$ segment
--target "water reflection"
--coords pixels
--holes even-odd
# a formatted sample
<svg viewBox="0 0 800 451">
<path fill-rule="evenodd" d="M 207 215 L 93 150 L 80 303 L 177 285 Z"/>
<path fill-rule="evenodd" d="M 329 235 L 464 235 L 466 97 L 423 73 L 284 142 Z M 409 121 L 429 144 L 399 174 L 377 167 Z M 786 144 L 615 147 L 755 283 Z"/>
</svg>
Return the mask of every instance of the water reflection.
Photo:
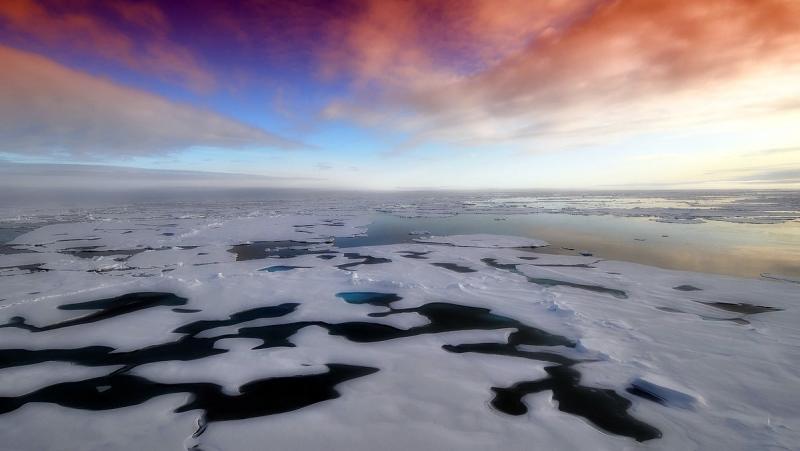
<svg viewBox="0 0 800 451">
<path fill-rule="evenodd" d="M 700 224 L 677 224 L 657 222 L 641 217 L 594 216 L 558 214 L 536 214 L 512 215 L 501 221 L 496 221 L 494 215 L 466 214 L 449 217 L 425 218 L 403 218 L 385 214 L 376 214 L 366 237 L 336 238 L 336 247 L 350 247 L 413 242 L 415 236 L 408 233 L 417 230 L 425 230 L 435 235 L 478 233 L 489 233 L 514 235 L 543 239 L 552 243 L 549 247 L 537 249 L 537 252 L 572 255 L 588 251 L 598 258 L 628 261 L 674 269 L 716 273 L 747 277 L 758 277 L 763 273 L 781 274 L 793 277 L 800 277 L 800 222 L 789 222 L 778 224 L 744 224 L 710 221 Z"/>
</svg>

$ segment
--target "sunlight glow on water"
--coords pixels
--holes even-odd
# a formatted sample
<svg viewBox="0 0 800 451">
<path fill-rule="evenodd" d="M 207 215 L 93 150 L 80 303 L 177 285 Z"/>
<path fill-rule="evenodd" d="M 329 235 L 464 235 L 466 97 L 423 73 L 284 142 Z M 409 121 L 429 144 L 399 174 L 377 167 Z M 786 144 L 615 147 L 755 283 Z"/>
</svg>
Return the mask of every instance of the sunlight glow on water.
<svg viewBox="0 0 800 451">
<path fill-rule="evenodd" d="M 667 268 L 753 277 L 766 273 L 800 276 L 800 224 L 793 222 L 778 224 L 742 224 L 714 221 L 697 224 L 678 224 L 657 222 L 646 218 L 632 217 L 547 214 L 511 215 L 500 221 L 491 215 L 467 214 L 441 218 L 401 218 L 387 214 L 377 214 L 365 237 L 339 238 L 335 241 L 338 247 L 349 247 L 409 242 L 416 238 L 408 232 L 424 230 L 436 235 L 475 233 L 490 233 L 522 236 L 546 240 L 552 244 L 536 252 L 576 255 L 586 250 L 598 258 L 628 261 Z"/>
</svg>

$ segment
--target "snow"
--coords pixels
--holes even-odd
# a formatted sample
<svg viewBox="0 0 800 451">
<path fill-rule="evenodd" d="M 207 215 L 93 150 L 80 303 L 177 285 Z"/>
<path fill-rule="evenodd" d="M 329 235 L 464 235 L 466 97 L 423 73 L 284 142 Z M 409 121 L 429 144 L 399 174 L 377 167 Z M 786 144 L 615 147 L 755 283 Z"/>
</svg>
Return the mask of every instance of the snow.
<svg viewBox="0 0 800 451">
<path fill-rule="evenodd" d="M 153 450 L 178 450 L 187 449 L 183 442 L 197 429 L 197 412 L 173 413 L 174 409 L 186 402 L 185 395 L 176 394 L 155 398 L 141 405 L 111 411 L 92 411 L 76 410 L 51 404 L 34 403 L 26 405 L 14 412 L 4 415 L 0 427 L 0 435 L 3 439 L 3 449 L 10 451 L 38 450 L 43 451 L 60 451 L 64 449 L 77 449 L 91 451 L 152 449 Z"/>
<path fill-rule="evenodd" d="M 243 386 L 262 379 L 325 374 L 331 363 L 375 368 L 379 371 L 342 382 L 334 387 L 339 396 L 277 414 L 210 423 L 194 438 L 204 413 L 199 409 L 175 413 L 194 396 L 186 391 L 155 396 L 135 405 L 93 412 L 45 401 L 31 402 L 0 414 L 0 433 L 4 449 L 183 449 L 194 445 L 209 450 L 251 449 L 267 442 L 274 449 L 424 450 L 549 449 L 792 449 L 800 440 L 800 374 L 795 370 L 800 359 L 800 293 L 795 280 L 774 275 L 751 279 L 669 270 L 590 257 L 541 254 L 526 248 L 548 245 L 540 240 L 498 235 L 458 235 L 415 239 L 416 243 L 350 248 L 345 251 L 377 259 L 343 270 L 336 266 L 360 261 L 325 243 L 335 257 L 323 260 L 316 254 L 238 261 L 229 248 L 246 242 L 298 240 L 319 243 L 331 237 L 361 234 L 369 220 L 357 214 L 269 214 L 206 218 L 184 213 L 185 217 L 149 219 L 120 218 L 48 225 L 17 237 L 12 243 L 35 253 L 0 255 L 0 325 L 0 350 L 65 350 L 97 346 L 141 360 L 122 372 L 160 384 L 217 384 L 225 397 L 245 396 Z M 549 353 L 578 361 L 581 386 L 611 390 L 632 404 L 627 414 L 660 430 L 662 437 L 642 442 L 603 430 L 583 417 L 560 410 L 549 389 L 523 397 L 528 412 L 516 417 L 492 408 L 493 388 L 546 378 L 550 360 L 475 352 L 449 352 L 447 346 L 497 344 L 505 347 L 516 327 L 478 328 L 433 332 L 422 307 L 433 302 L 490 309 L 495 318 L 504 317 L 575 342 L 575 347 L 526 343 L 506 348 L 530 355 Z M 27 362 L 12 352 L 0 368 L 0 404 L 62 383 L 101 378 L 121 369 L 122 364 L 51 359 Z M 89 316 L 96 311 L 58 309 L 62 305 L 109 298 L 136 292 L 170 292 L 187 300 L 183 305 L 155 305 L 107 316 L 90 322 L 37 332 L 15 326 L 14 317 L 24 317 L 27 325 L 42 327 Z M 398 337 L 381 341 L 359 341 L 335 332 L 335 325 L 367 323 L 398 332 Z M 388 306 L 346 302 L 336 294 L 346 292 L 392 293 L 400 298 Z M 168 358 L 150 350 L 188 337 L 198 341 L 194 348 L 205 353 Z M 714 303 L 747 303 L 781 310 L 746 315 L 715 307 Z M 280 343 L 259 338 L 256 332 L 291 324 L 300 325 Z M 78 245 L 119 252 L 85 257 L 69 252 Z M 175 330 L 204 320 L 207 327 L 192 336 Z M 453 263 L 475 271 L 461 274 L 431 263 Z M 287 304 L 296 306 L 270 315 L 258 309 Z M 259 270 L 271 266 L 303 267 L 295 270 L 270 272 Z M 47 270 L 31 272 L 12 267 L 36 264 Z M 423 259 L 401 257 L 407 251 L 422 253 Z M 684 285 L 700 288 L 695 292 L 674 289 Z M 651 399 L 630 392 L 631 387 L 647 393 Z"/>
</svg>

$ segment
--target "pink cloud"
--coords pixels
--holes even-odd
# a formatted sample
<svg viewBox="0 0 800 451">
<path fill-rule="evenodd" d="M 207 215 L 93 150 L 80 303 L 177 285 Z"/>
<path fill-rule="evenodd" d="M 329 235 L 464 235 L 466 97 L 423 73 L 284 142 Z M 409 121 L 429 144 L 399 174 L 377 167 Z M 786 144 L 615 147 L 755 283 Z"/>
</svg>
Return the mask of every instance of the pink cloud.
<svg viewBox="0 0 800 451">
<path fill-rule="evenodd" d="M 78 2 L 68 2 L 52 1 L 43 3 L 30 0 L 8 0 L 0 3 L 0 24 L 25 39 L 45 44 L 55 52 L 64 51 L 78 51 L 103 57 L 137 71 L 157 74 L 163 78 L 179 80 L 196 90 L 207 90 L 214 86 L 215 80 L 212 74 L 202 66 L 188 49 L 171 41 L 167 34 L 169 27 L 167 20 L 158 7 L 147 3 L 99 2 L 90 1 Z M 97 14 L 93 8 L 99 5 L 106 7 L 115 13 L 122 22 L 134 27 L 135 33 L 125 31 L 107 17 Z"/>
<path fill-rule="evenodd" d="M 226 148 L 259 148 L 296 149 L 304 146 L 263 130 L 206 110 L 174 102 L 146 92 L 118 85 L 108 80 L 70 69 L 44 57 L 0 45 L 0 66 L 15 69 L 0 71 L 0 152 L 22 155 L 63 155 L 99 158 L 162 154 L 181 151 L 194 146 L 204 146 Z"/>
</svg>

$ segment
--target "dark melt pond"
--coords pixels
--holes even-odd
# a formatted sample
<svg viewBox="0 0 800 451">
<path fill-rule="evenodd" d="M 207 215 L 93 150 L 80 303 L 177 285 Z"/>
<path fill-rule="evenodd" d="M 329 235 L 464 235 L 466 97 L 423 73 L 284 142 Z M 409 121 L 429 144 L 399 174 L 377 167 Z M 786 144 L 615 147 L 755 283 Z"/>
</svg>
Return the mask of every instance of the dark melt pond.
<svg viewBox="0 0 800 451">
<path fill-rule="evenodd" d="M 76 381 L 57 383 L 18 397 L 0 397 L 0 414 L 14 411 L 29 403 L 51 403 L 75 409 L 102 410 L 138 405 L 158 396 L 175 393 L 191 394 L 190 401 L 176 411 L 202 410 L 204 414 L 197 434 L 201 434 L 206 422 L 243 419 L 288 412 L 340 396 L 335 387 L 342 382 L 369 376 L 381 368 L 328 363 L 324 373 L 260 379 L 245 383 L 238 394 L 228 395 L 215 383 L 163 383 L 130 374 L 130 370 L 140 365 L 169 361 L 186 361 L 208 358 L 228 352 L 215 346 L 217 341 L 229 338 L 253 338 L 263 341 L 252 352 L 275 347 L 295 347 L 290 338 L 306 327 L 322 327 L 331 334 L 355 343 L 370 343 L 447 332 L 477 330 L 510 330 L 505 341 L 442 346 L 442 352 L 489 354 L 548 362 L 546 378 L 516 383 L 509 387 L 487 387 L 487 392 L 495 394 L 491 406 L 509 415 L 520 415 L 527 410 L 521 399 L 528 393 L 551 391 L 561 411 L 583 417 L 602 430 L 642 441 L 660 437 L 660 431 L 628 414 L 632 402 L 612 390 L 594 388 L 580 384 L 581 373 L 572 366 L 579 362 L 555 352 L 560 348 L 575 347 L 573 340 L 525 324 L 515 319 L 494 313 L 490 309 L 443 302 L 434 302 L 407 308 L 396 308 L 392 305 L 403 298 L 393 292 L 340 292 L 335 295 L 349 304 L 366 304 L 385 307 L 386 311 L 369 313 L 363 321 L 330 322 L 319 320 L 293 321 L 245 327 L 231 327 L 235 332 L 209 337 L 199 337 L 202 332 L 224 326 L 234 326 L 260 318 L 280 318 L 295 312 L 301 304 L 289 303 L 254 308 L 231 314 L 226 318 L 206 319 L 189 322 L 175 329 L 176 339 L 140 349 L 120 351 L 108 346 L 53 349 L 0 349 L 0 369 L 53 361 L 62 361 L 89 367 L 118 366 L 122 368 L 105 376 Z M 17 327 L 40 333 L 66 327 L 87 326 L 91 323 L 134 313 L 144 309 L 166 307 L 165 313 L 182 317 L 197 310 L 182 308 L 189 300 L 170 293 L 132 293 L 116 297 L 62 305 L 61 310 L 91 311 L 86 315 L 51 325 L 33 327 L 20 318 L 13 319 L 2 327 Z M 402 330 L 374 319 L 415 312 L 428 320 L 425 324 Z M 520 351 L 520 345 L 550 348 L 542 351 Z"/>
<path fill-rule="evenodd" d="M 307 243 L 296 241 L 260 241 L 256 242 L 234 245 L 227 251 L 236 254 L 236 261 L 241 261 L 256 260 L 268 258 L 289 258 L 311 254 L 329 254 L 337 252 L 327 249 L 319 249 L 319 243 Z"/>
<path fill-rule="evenodd" d="M 306 266 L 294 266 L 280 265 L 272 266 L 260 269 L 257 271 L 276 272 L 281 272 L 290 271 L 296 269 L 311 268 Z"/>
</svg>

